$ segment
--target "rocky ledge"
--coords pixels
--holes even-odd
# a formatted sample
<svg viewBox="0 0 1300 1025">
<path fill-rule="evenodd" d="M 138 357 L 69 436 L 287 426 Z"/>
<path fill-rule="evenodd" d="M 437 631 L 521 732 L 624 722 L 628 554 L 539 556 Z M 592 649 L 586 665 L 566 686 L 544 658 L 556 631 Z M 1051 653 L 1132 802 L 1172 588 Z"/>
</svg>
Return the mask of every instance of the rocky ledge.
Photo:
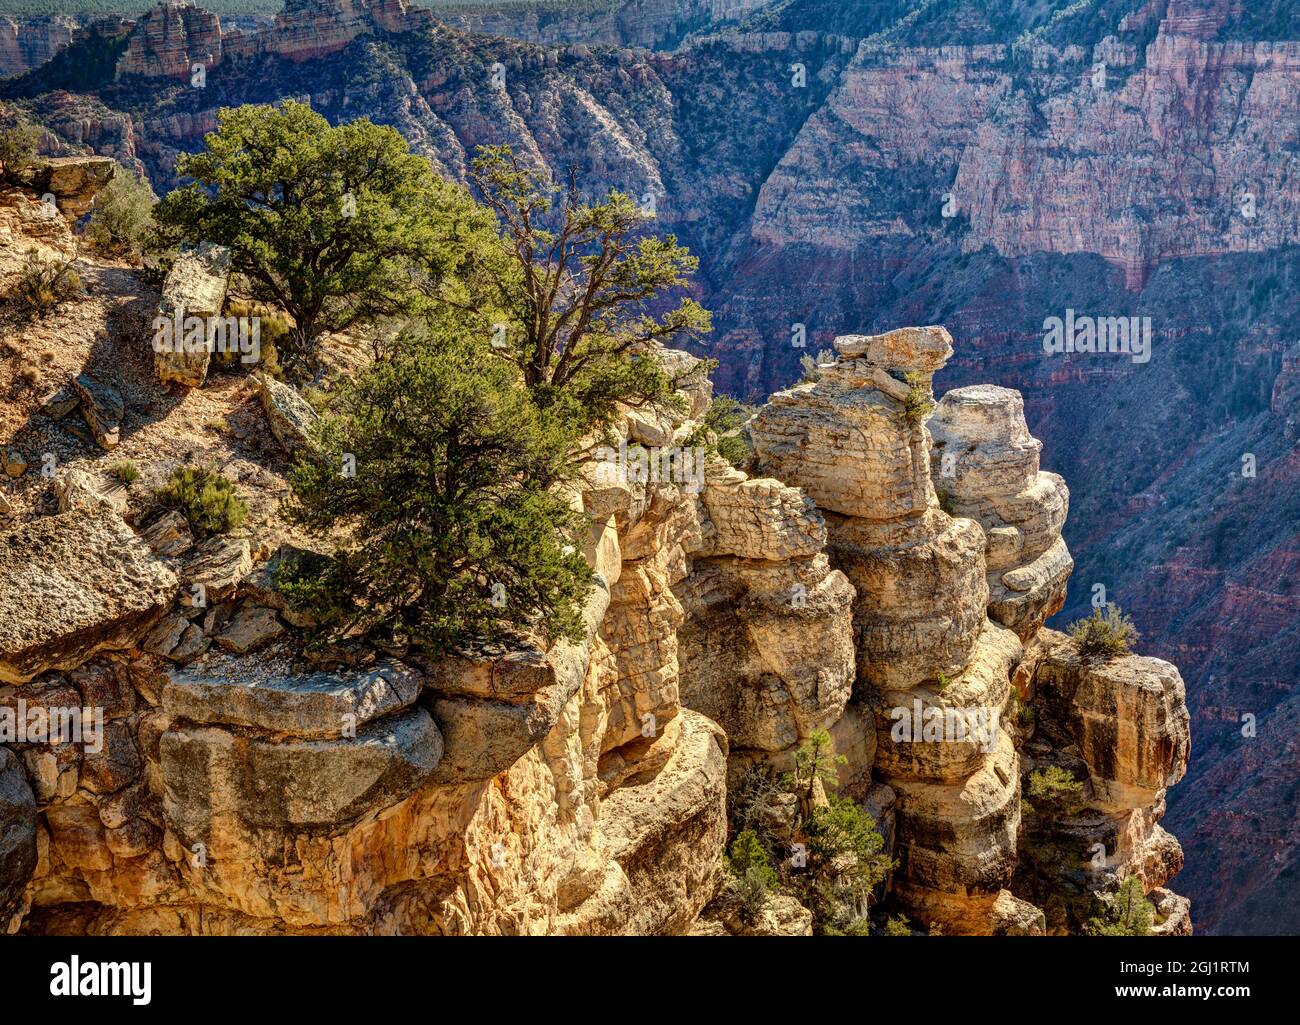
<svg viewBox="0 0 1300 1025">
<path fill-rule="evenodd" d="M 960 388 L 933 405 L 930 384 L 953 350 L 946 330 L 933 326 L 838 340 L 838 357 L 807 382 L 773 396 L 751 421 L 752 474 L 708 455 L 691 481 L 638 480 L 595 460 L 576 494 L 592 523 L 582 549 L 595 572 L 582 639 L 549 647 L 525 644 L 431 661 L 377 650 L 304 661 L 297 618 L 276 589 L 277 566 L 300 553 L 250 529 L 197 543 L 176 515 L 132 527 L 83 469 L 60 470 L 67 511 L 28 519 L 0 537 L 0 710 L 74 707 L 103 718 L 95 743 L 50 743 L 28 734 L 0 744 L 0 921 L 11 931 L 93 933 L 808 933 L 810 913 L 782 896 L 754 923 L 700 917 L 723 881 L 728 789 L 754 764 L 787 770 L 802 742 L 826 729 L 842 757 L 840 789 L 873 815 L 897 864 L 886 899 L 933 932 L 1041 934 L 1045 917 L 1019 882 L 1023 859 L 1022 782 L 1047 765 L 1066 768 L 1080 784 L 1082 807 L 1055 825 L 1068 842 L 1103 849 L 1089 884 L 1104 891 L 1137 876 L 1157 909 L 1157 932 L 1190 931 L 1187 903 L 1163 887 L 1182 864 L 1177 842 L 1159 827 L 1166 789 L 1182 778 L 1190 742 L 1182 681 L 1172 664 L 1132 655 L 1091 662 L 1043 621 L 1060 607 L 1071 562 L 1060 536 L 1068 496 L 1060 477 L 1041 471 L 1017 393 L 995 388 Z M 682 445 L 709 404 L 711 386 L 697 382 L 682 394 L 684 413 L 627 416 L 621 427 L 633 445 Z M 920 722 L 968 722 L 971 733 L 920 735 Z M 268 436 L 282 401 L 250 404 Z M 899 733 L 899 710 L 917 717 L 918 736 Z M 694 361 L 684 353 L 663 353 L 678 368 Z"/>
</svg>

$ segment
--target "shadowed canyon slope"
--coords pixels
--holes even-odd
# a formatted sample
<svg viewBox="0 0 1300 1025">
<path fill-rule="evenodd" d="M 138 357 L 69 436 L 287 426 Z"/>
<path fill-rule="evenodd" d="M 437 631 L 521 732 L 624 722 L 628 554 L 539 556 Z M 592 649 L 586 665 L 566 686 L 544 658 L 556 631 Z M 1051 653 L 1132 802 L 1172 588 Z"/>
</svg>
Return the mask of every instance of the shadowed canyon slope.
<svg viewBox="0 0 1300 1025">
<path fill-rule="evenodd" d="M 718 386 L 757 399 L 794 382 L 800 357 L 847 333 L 943 322 L 956 340 L 954 357 L 935 379 L 939 391 L 984 382 L 1021 390 L 1029 428 L 1044 441 L 1043 462 L 1069 481 L 1073 506 L 1064 533 L 1077 564 L 1063 617 L 1080 615 L 1099 584 L 1138 621 L 1145 651 L 1177 663 L 1186 676 L 1196 744 L 1185 784 L 1171 792 L 1168 822 L 1188 852 L 1177 886 L 1193 898 L 1199 928 L 1232 932 L 1297 931 L 1300 914 L 1292 896 L 1300 851 L 1300 695 L 1295 674 L 1300 663 L 1300 356 L 1295 335 L 1300 242 L 1300 37 L 1289 3 L 1264 0 L 1097 0 L 1081 4 L 926 2 L 653 5 L 674 28 L 636 39 L 594 20 L 585 36 L 507 17 L 460 23 L 522 38 L 466 34 L 400 2 L 292 2 L 271 27 L 234 31 L 197 8 L 162 7 L 135 24 L 89 28 L 58 57 L 0 87 L 68 146 L 116 156 L 166 188 L 177 153 L 196 148 L 221 106 L 302 96 L 333 120 L 365 116 L 394 125 L 448 175 L 462 179 L 475 145 L 504 141 L 563 175 L 571 166 L 586 190 L 614 186 L 653 200 L 660 220 L 701 256 L 700 297 L 716 314 L 707 353 L 719 359 Z M 1045 320 L 1077 317 L 1150 319 L 1149 361 L 1122 353 L 1045 353 Z M 658 52 L 592 43 L 676 45 Z M 1242 736 L 1244 714 L 1255 716 L 1257 734 Z"/>
</svg>

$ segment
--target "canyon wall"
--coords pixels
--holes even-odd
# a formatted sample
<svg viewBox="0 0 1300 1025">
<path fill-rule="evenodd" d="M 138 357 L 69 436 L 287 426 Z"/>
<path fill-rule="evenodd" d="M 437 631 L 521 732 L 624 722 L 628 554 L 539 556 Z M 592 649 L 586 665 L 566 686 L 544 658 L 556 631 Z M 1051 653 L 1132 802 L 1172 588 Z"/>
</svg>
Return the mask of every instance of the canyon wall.
<svg viewBox="0 0 1300 1025">
<path fill-rule="evenodd" d="M 1080 853 L 1102 844 L 1085 884 L 1104 893 L 1135 876 L 1158 908 L 1157 933 L 1190 932 L 1187 902 L 1162 888 L 1182 863 L 1178 843 L 1159 828 L 1166 788 L 1182 777 L 1189 745 L 1182 682 L 1172 664 L 1131 654 L 1096 663 L 1041 624 L 1059 605 L 1070 560 L 1058 536 L 1067 498 L 1062 480 L 1042 471 L 1015 392 L 983 388 L 948 394 L 933 415 L 944 444 L 931 442 L 930 378 L 953 352 L 947 331 L 936 327 L 843 338 L 815 381 L 777 394 L 750 424 L 758 464 L 750 475 L 699 449 L 695 474 L 634 471 L 628 455 L 689 447 L 713 394 L 690 354 L 662 350 L 658 356 L 684 379 L 679 410 L 624 415 L 619 448 L 596 452 L 573 489 L 591 527 L 577 542 L 594 572 L 578 641 L 526 640 L 437 659 L 399 646 L 305 647 L 307 620 L 278 589 L 280 567 L 309 555 L 278 514 L 291 452 L 303 439 L 286 418 L 304 401 L 274 379 L 215 375 L 171 391 L 147 345 L 148 291 L 121 293 L 139 322 L 91 297 L 75 302 L 63 340 L 78 374 L 66 390 L 8 405 L 0 587 L 0 913 L 7 932 L 75 934 L 673 934 L 730 931 L 710 908 L 724 878 L 730 789 L 749 766 L 787 769 L 801 744 L 826 729 L 843 757 L 843 792 L 872 812 L 898 865 L 886 898 L 935 933 L 1043 932 L 1043 914 L 1016 890 L 1022 778 L 1043 764 L 1065 764 L 1080 782 L 1087 809 L 1057 825 Z M 198 449 L 234 483 L 251 512 L 235 531 L 200 540 L 177 512 L 158 516 L 107 472 L 125 454 L 139 460 L 142 480 L 156 481 Z M 225 289 L 220 260 L 178 264 L 161 302 Z M 37 238 L 20 212 L 49 205 L 10 190 L 0 256 Z M 983 728 L 899 735 L 900 713 L 914 713 Z M 141 288 L 133 275 L 87 261 L 104 290 Z M 194 434 L 199 409 L 226 411 L 224 431 Z M 806 933 L 811 915 L 787 902 L 781 931 Z M 932 481 L 952 476 L 958 509 L 944 511 Z M 72 242 L 62 218 L 41 230 L 42 245 Z M 52 476 L 28 467 L 42 451 L 56 453 Z"/>
<path fill-rule="evenodd" d="M 452 1 L 431 5 L 435 17 L 441 22 L 466 32 L 506 36 L 537 44 L 549 45 L 570 43 L 672 49 L 690 34 L 708 28 L 718 21 L 738 17 L 765 6 L 768 0 L 615 0 L 594 8 L 590 4 L 540 5 L 531 3 L 463 4 Z"/>
<path fill-rule="evenodd" d="M 389 16 L 366 4 L 295 4 L 275 29 L 222 31 L 222 59 L 199 90 L 183 79 L 119 75 L 117 57 L 102 78 L 81 82 L 34 70 L 0 90 L 69 145 L 114 156 L 168 188 L 177 154 L 197 148 L 221 105 L 304 97 L 334 121 L 365 115 L 395 126 L 449 176 L 462 179 L 475 145 L 504 141 L 561 175 L 574 166 L 585 187 L 655 195 L 659 221 L 701 256 L 700 297 L 714 312 L 718 388 L 757 401 L 797 379 L 799 360 L 848 332 L 877 332 L 901 323 L 945 323 L 963 343 L 937 379 L 948 390 L 988 383 L 1017 390 L 1046 461 L 1072 483 L 1074 511 L 1062 531 L 1078 568 L 1061 617 L 1082 616 L 1098 584 L 1136 618 L 1150 651 L 1183 667 L 1198 738 L 1186 785 L 1172 792 L 1169 816 L 1189 853 L 1181 879 L 1207 929 L 1295 931 L 1284 894 L 1297 864 L 1294 730 L 1300 650 L 1300 588 L 1294 532 L 1300 488 L 1294 346 L 1300 260 L 1295 224 L 1297 39 L 1278 6 L 1227 0 L 1143 0 L 1094 6 L 971 3 L 845 5 L 799 0 L 734 16 L 671 53 L 487 38 Z M 1043 351 L 1044 320 L 1067 313 L 1151 319 L 1151 359 Z M 1016 593 L 993 568 L 986 565 L 986 583 L 1013 619 Z M 1059 581 L 1062 553 L 1048 549 L 1036 569 Z M 954 482 L 935 478 L 949 505 L 963 501 Z M 172 65 L 207 55 L 172 44 Z M 79 49 L 77 67 L 93 66 L 97 51 Z M 143 62 L 166 51 L 139 42 Z"/>
<path fill-rule="evenodd" d="M 71 42 L 77 23 L 71 18 L 59 15 L 35 18 L 0 17 L 0 78 L 15 76 L 47 62 Z"/>
</svg>

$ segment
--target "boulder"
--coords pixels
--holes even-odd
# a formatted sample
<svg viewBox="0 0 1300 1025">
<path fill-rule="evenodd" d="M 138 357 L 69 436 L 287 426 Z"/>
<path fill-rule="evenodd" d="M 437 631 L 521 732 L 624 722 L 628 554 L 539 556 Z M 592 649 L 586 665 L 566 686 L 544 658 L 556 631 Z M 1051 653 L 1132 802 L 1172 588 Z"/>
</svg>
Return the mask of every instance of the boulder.
<svg viewBox="0 0 1300 1025">
<path fill-rule="evenodd" d="M 110 450 L 120 443 L 121 422 L 124 414 L 124 404 L 121 394 L 113 387 L 85 373 L 74 379 L 73 386 L 79 396 L 81 412 L 96 442 L 102 449 Z"/>
<path fill-rule="evenodd" d="M 172 671 L 163 693 L 164 710 L 177 719 L 207 724 L 241 726 L 270 733 L 316 738 L 338 738 L 348 731 L 411 706 L 419 695 L 424 676 L 418 671 L 395 660 L 385 660 L 369 668 L 332 672 L 282 673 L 255 659 L 221 658 L 207 659 L 201 669 Z"/>
<path fill-rule="evenodd" d="M 691 554 L 702 556 L 730 556 L 771 561 L 781 561 L 822 553 L 826 542 L 825 521 L 810 498 L 801 491 L 770 478 L 752 478 L 717 459 L 707 465 L 702 501 L 707 517 L 701 524 L 702 538 L 699 548 Z"/>
<path fill-rule="evenodd" d="M 213 348 L 209 343 L 209 325 L 221 314 L 227 292 L 231 263 L 231 251 L 225 247 L 205 242 L 195 246 L 184 246 L 175 260 L 164 284 L 152 335 L 155 369 L 161 382 L 174 382 L 190 387 L 201 387 L 205 382 Z M 202 344 L 186 345 L 185 321 L 196 316 L 204 321 Z"/>
<path fill-rule="evenodd" d="M 869 336 L 851 335 L 837 337 L 833 343 L 835 350 L 842 359 L 860 358 L 869 363 L 891 370 L 929 375 L 940 369 L 953 354 L 952 339 L 947 330 L 940 326 L 900 328 L 880 335 Z"/>
<path fill-rule="evenodd" d="M 924 906 L 928 900 L 925 890 L 951 896 L 985 894 L 991 898 L 1010 882 L 1016 865 L 1016 842 L 1020 821 L 1020 781 L 1018 755 L 1007 732 L 1001 730 L 995 751 L 975 774 L 958 784 L 889 780 L 897 796 L 896 814 L 897 846 L 900 862 L 896 888 L 903 903 Z"/>
<path fill-rule="evenodd" d="M 933 440 L 931 463 L 936 488 L 950 513 L 975 519 L 985 529 L 990 615 L 1028 640 L 1043 623 L 1063 606 L 1073 561 L 1060 534 L 1068 512 L 1069 494 L 1062 477 L 1039 470 L 1040 443 L 1030 435 L 1024 419 L 1022 398 L 1017 391 L 988 385 L 955 388 L 944 395 L 928 424 Z"/>
<path fill-rule="evenodd" d="M 252 571 L 253 563 L 250 544 L 247 538 L 235 538 L 224 535 L 210 538 L 191 550 L 184 568 L 183 577 L 185 592 L 183 599 L 187 605 L 200 606 L 200 594 L 203 604 L 212 604 L 230 596 Z"/>
<path fill-rule="evenodd" d="M 428 680 L 428 688 L 436 694 L 431 707 L 445 739 L 445 754 L 434 778 L 440 785 L 486 780 L 509 768 L 550 733 L 564 709 L 586 679 L 596 632 L 610 604 L 609 589 L 598 576 L 582 613 L 587 632 L 582 642 L 559 641 L 546 651 L 534 645 L 441 660 Z"/>
<path fill-rule="evenodd" d="M 1042 936 L 1046 934 L 1046 924 L 1044 912 L 1033 905 L 1016 897 L 1009 890 L 1001 890 L 992 906 L 991 934 L 997 936 Z"/>
<path fill-rule="evenodd" d="M 815 730 L 828 728 L 840 719 L 851 693 L 855 673 L 851 619 L 854 590 L 842 574 L 830 569 L 823 554 L 813 559 L 753 566 L 726 559 L 697 562 L 694 573 L 675 588 L 687 616 L 677 635 L 681 700 L 724 726 L 732 749 L 778 753 L 796 745 Z"/>
<path fill-rule="evenodd" d="M 682 350 L 668 349 L 658 349 L 655 355 L 669 378 L 677 383 L 676 390 L 687 402 L 686 417 L 699 422 L 707 412 L 713 398 L 713 386 L 705 367 L 705 361 Z"/>
<path fill-rule="evenodd" d="M 937 511 L 915 522 L 918 540 L 897 544 L 881 544 L 879 527 L 859 518 L 827 516 L 831 564 L 842 571 L 858 593 L 854 610 L 859 678 L 878 688 L 900 691 L 942 674 L 957 676 L 971 659 L 987 618 L 988 590 L 984 566 L 984 535 L 978 524 L 966 519 L 950 519 Z"/>
<path fill-rule="evenodd" d="M 27 458 L 21 450 L 14 446 L 7 446 L 0 450 L 0 462 L 5 473 L 11 477 L 20 477 L 28 468 Z"/>
<path fill-rule="evenodd" d="M 634 779 L 612 792 L 601 805 L 601 821 L 606 849 L 626 877 L 631 894 L 630 916 L 616 931 L 638 934 L 684 933 L 714 895 L 718 886 L 727 831 L 726 802 L 727 739 L 720 729 L 704 716 L 683 709 L 680 738 L 669 761 L 649 779 Z"/>
<path fill-rule="evenodd" d="M 753 922 L 745 922 L 738 913 L 729 915 L 726 920 L 726 932 L 735 936 L 813 936 L 813 913 L 793 897 L 783 894 L 771 894 Z"/>
<path fill-rule="evenodd" d="M 100 474 L 73 468 L 65 468 L 59 472 L 53 486 L 59 512 L 64 513 L 74 510 L 90 511 L 102 505 L 111 509 L 120 516 L 125 514 L 128 508 L 127 491 L 123 483 Z"/>
<path fill-rule="evenodd" d="M 293 388 L 276 380 L 266 373 L 259 375 L 261 401 L 272 433 L 288 454 L 293 455 L 310 448 L 311 431 L 319 419 L 319 415 Z"/>
<path fill-rule="evenodd" d="M 167 512 L 139 532 L 141 537 L 154 553 L 167 557 L 176 557 L 182 555 L 192 547 L 194 542 L 192 533 L 186 518 L 178 511 L 172 510 Z"/>
<path fill-rule="evenodd" d="M 218 647 L 236 654 L 244 654 L 269 643 L 285 633 L 285 627 L 273 609 L 246 602 L 239 607 L 215 641 Z"/>
<path fill-rule="evenodd" d="M 233 821 L 250 830 L 268 830 L 291 835 L 299 833 L 338 834 L 363 817 L 396 804 L 427 783 L 442 755 L 442 737 L 430 715 L 418 707 L 362 725 L 354 738 L 309 739 L 280 742 L 245 735 L 214 726 L 174 726 L 162 734 L 160 745 L 161 769 L 165 787 L 163 810 L 166 823 L 187 848 L 196 843 L 228 842 L 213 834 Z"/>
<path fill-rule="evenodd" d="M 112 510 L 103 507 L 42 518 L 0 535 L 0 564 L 7 568 L 0 576 L 0 682 L 23 683 L 48 670 L 80 666 L 98 651 L 131 648 L 167 609 L 177 591 L 177 576 L 130 529 Z"/>
<path fill-rule="evenodd" d="M 101 156 L 68 156 L 43 158 L 33 164 L 24 174 L 24 184 L 39 195 L 53 195 L 58 209 L 69 221 L 76 221 L 92 209 L 94 198 L 113 178 L 118 163 L 112 158 Z"/>
<path fill-rule="evenodd" d="M 70 385 L 65 385 L 47 394 L 41 404 L 41 411 L 52 419 L 61 420 L 77 408 L 80 403 L 80 397 L 76 390 Z"/>
<path fill-rule="evenodd" d="M 1193 930 L 1189 899 L 1162 887 L 1157 887 L 1146 895 L 1156 909 L 1156 920 L 1152 929 L 1152 935 L 1171 936 L 1192 936 Z"/>
</svg>

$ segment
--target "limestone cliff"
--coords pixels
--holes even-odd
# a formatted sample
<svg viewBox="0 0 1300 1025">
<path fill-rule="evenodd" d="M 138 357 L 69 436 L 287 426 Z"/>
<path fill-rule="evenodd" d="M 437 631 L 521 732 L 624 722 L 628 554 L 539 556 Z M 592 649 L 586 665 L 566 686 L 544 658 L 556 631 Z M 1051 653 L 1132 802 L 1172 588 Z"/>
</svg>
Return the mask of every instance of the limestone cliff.
<svg viewBox="0 0 1300 1025">
<path fill-rule="evenodd" d="M 1041 914 L 1016 892 L 1022 776 L 1038 765 L 1067 764 L 1086 787 L 1087 809 L 1058 828 L 1106 854 L 1090 885 L 1103 891 L 1135 875 L 1159 904 L 1159 931 L 1188 931 L 1187 904 L 1161 888 L 1182 862 L 1177 842 L 1158 827 L 1166 789 L 1181 777 L 1189 746 L 1182 683 L 1173 665 L 1134 655 L 1092 664 L 1041 622 L 1059 604 L 1070 561 L 1058 537 L 1067 499 L 1061 479 L 1041 472 L 1014 391 L 971 388 L 945 397 L 926 428 L 930 377 L 952 352 L 941 327 L 844 338 L 816 381 L 778 394 L 752 419 L 753 475 L 709 455 L 685 478 L 629 471 L 627 451 L 689 446 L 712 393 L 700 379 L 681 392 L 681 412 L 629 412 L 620 425 L 628 447 L 596 454 L 574 493 L 592 523 L 582 547 L 595 573 L 579 642 L 514 645 L 445 658 L 355 646 L 310 657 L 300 643 L 301 620 L 276 589 L 276 571 L 301 543 L 277 516 L 297 406 L 287 386 L 222 373 L 168 393 L 142 327 L 161 300 L 127 274 L 83 260 L 104 293 L 127 288 L 138 323 L 84 300 L 63 336 L 78 374 L 72 389 L 5 408 L 7 467 L 16 466 L 0 546 L 0 711 L 25 727 L 0 745 L 0 913 L 8 930 L 35 933 L 687 933 L 727 928 L 702 917 L 723 882 L 729 790 L 751 764 L 787 767 L 800 743 L 827 729 L 843 757 L 843 791 L 871 811 L 899 863 L 886 899 L 935 932 L 1042 932 Z M 180 516 L 149 517 L 105 475 L 109 449 L 138 459 L 151 482 L 198 449 L 236 482 L 251 511 L 238 532 L 197 542 Z M 898 739 L 897 709 L 965 715 L 985 733 Z M 740 931 L 808 932 L 810 915 L 785 896 Z M 179 262 L 167 294 L 225 272 Z M 226 427 L 198 438 L 187 425 L 220 410 Z M 934 490 L 953 451 L 950 513 Z M 57 718 L 85 727 L 78 737 L 41 735 Z M 1021 700 L 1039 713 L 1033 728 L 1011 713 Z M 660 353 L 679 370 L 696 362 L 685 353 Z M 53 475 L 25 468 L 50 451 Z"/>
</svg>

